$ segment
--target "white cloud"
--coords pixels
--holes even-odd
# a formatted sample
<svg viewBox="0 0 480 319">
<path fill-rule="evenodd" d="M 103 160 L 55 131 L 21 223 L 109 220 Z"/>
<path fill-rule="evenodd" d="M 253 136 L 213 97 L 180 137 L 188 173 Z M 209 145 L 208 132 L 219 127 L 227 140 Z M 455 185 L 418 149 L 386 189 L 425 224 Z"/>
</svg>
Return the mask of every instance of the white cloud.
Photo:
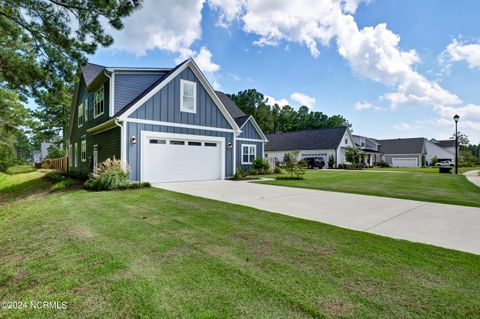
<svg viewBox="0 0 480 319">
<path fill-rule="evenodd" d="M 439 60 L 444 63 L 450 64 L 453 62 L 466 61 L 469 67 L 473 69 L 480 69 L 480 44 L 465 44 L 460 42 L 455 38 L 447 47 L 445 51 L 440 55 Z"/>
<path fill-rule="evenodd" d="M 207 0 L 210 7 L 219 12 L 219 18 L 218 25 L 223 27 L 227 27 L 229 23 L 238 18 L 240 14 L 245 6 L 247 0 Z"/>
<path fill-rule="evenodd" d="M 267 100 L 268 98 L 267 105 L 272 106 L 274 106 L 276 104 L 280 106 L 289 105 L 289 101 L 288 100 L 284 98 L 278 99 L 278 100 L 273 97 L 265 95 L 266 96 L 264 96 Z"/>
<path fill-rule="evenodd" d="M 212 61 L 212 53 L 206 47 L 202 47 L 199 52 L 194 51 L 190 49 L 180 49 L 180 55 L 174 60 L 178 64 L 185 60 L 189 58 L 193 58 L 201 70 L 206 73 L 214 73 L 220 70 L 220 66 Z"/>
<path fill-rule="evenodd" d="M 309 107 L 307 108 L 312 108 L 315 104 L 316 103 L 316 99 L 312 97 L 306 95 L 302 93 L 296 92 L 295 92 L 291 94 L 290 98 L 298 103 L 303 106 L 303 105 Z"/>
<path fill-rule="evenodd" d="M 402 123 L 399 123 L 393 126 L 395 129 L 400 130 L 412 130 L 412 128 L 415 127 L 410 124 L 404 122 L 400 122 Z"/>
<path fill-rule="evenodd" d="M 363 101 L 365 102 L 356 102 L 354 106 L 354 109 L 358 111 L 366 110 L 371 109 L 379 111 L 386 110 L 386 108 L 375 105 L 367 101 Z"/>
</svg>

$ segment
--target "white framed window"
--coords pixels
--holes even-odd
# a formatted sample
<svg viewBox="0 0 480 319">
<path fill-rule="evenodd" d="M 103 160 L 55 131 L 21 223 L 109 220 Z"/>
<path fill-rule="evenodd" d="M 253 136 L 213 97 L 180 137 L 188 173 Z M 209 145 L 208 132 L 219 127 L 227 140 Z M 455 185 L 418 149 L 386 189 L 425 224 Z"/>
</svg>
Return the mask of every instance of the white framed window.
<svg viewBox="0 0 480 319">
<path fill-rule="evenodd" d="M 180 82 L 180 111 L 184 112 L 195 113 L 196 113 L 196 83 L 194 82 L 181 79 Z"/>
<path fill-rule="evenodd" d="M 256 157 L 256 145 L 244 144 L 242 146 L 242 164 L 252 164 L 254 161 Z"/>
<path fill-rule="evenodd" d="M 89 102 L 88 97 L 84 102 L 84 122 L 87 122 L 88 118 L 88 114 Z"/>
<path fill-rule="evenodd" d="M 94 93 L 94 118 L 95 118 L 103 114 L 105 109 L 104 102 L 104 87 L 102 87 Z"/>
<path fill-rule="evenodd" d="M 73 157 L 72 150 L 73 152 L 72 144 L 69 144 L 69 167 L 72 167 L 72 163 Z"/>
<path fill-rule="evenodd" d="M 79 127 L 83 126 L 84 120 L 84 107 L 82 102 L 78 107 L 78 127 Z"/>
<path fill-rule="evenodd" d="M 86 161 L 86 140 L 82 140 L 81 143 L 81 161 L 84 162 Z"/>
<path fill-rule="evenodd" d="M 74 167 L 78 167 L 78 143 L 75 143 L 74 146 Z"/>
</svg>

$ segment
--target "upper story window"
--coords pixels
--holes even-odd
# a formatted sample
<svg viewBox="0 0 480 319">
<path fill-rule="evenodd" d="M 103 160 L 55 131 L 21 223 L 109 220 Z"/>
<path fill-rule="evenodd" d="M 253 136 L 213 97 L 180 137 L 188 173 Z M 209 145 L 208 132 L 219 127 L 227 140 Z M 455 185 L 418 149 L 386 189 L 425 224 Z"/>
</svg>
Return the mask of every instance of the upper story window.
<svg viewBox="0 0 480 319">
<path fill-rule="evenodd" d="M 104 105 L 104 89 L 103 87 L 98 90 L 98 91 L 94 93 L 94 118 L 98 117 L 99 116 L 104 113 L 105 106 Z"/>
<path fill-rule="evenodd" d="M 180 104 L 180 111 L 184 112 L 195 113 L 196 113 L 196 83 L 191 81 L 184 80 L 180 80 L 180 97 L 181 95 Z"/>
<path fill-rule="evenodd" d="M 88 96 L 87 98 L 84 102 L 84 122 L 87 122 L 88 118 L 89 101 Z"/>
<path fill-rule="evenodd" d="M 345 138 L 345 144 L 348 144 L 348 138 Z"/>
<path fill-rule="evenodd" d="M 84 121 L 84 106 L 82 102 L 78 107 L 78 127 L 81 127 L 83 125 Z"/>
</svg>

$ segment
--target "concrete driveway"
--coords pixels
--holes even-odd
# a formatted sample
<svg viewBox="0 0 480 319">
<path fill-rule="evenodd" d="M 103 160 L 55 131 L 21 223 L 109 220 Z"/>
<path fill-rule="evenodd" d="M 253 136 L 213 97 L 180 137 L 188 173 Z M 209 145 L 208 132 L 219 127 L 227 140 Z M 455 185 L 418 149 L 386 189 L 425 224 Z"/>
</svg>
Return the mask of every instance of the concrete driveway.
<svg viewBox="0 0 480 319">
<path fill-rule="evenodd" d="M 249 182 L 219 181 L 201 181 L 195 182 L 161 183 L 153 186 L 169 190 L 242 205 L 310 220 L 318 221 L 346 228 L 378 234 L 390 237 L 435 245 L 473 253 L 480 254 L 480 208 L 476 208 L 380 197 L 276 186 L 258 184 Z"/>
</svg>

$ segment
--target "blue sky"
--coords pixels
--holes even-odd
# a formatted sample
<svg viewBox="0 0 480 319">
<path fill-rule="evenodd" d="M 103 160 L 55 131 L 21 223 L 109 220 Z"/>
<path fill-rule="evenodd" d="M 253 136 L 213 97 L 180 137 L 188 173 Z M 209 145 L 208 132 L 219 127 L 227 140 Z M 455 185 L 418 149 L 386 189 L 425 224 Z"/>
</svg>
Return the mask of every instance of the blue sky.
<svg viewBox="0 0 480 319">
<path fill-rule="evenodd" d="M 146 0 L 142 9 L 126 20 L 126 28 L 121 32 L 112 32 L 116 41 L 112 48 L 101 49 L 90 58 L 91 62 L 111 66 L 174 66 L 176 62 L 193 56 L 215 86 L 228 93 L 254 88 L 275 100 L 297 107 L 305 103 L 313 110 L 344 115 L 352 124 L 355 133 L 380 138 L 411 137 L 446 138 L 453 133 L 452 115 L 459 113 L 461 117 L 459 128 L 470 136 L 471 142 L 480 143 L 480 21 L 478 17 L 480 1 L 390 0 L 300 0 L 295 2 L 283 0 L 208 0 L 162 1 Z"/>
</svg>

